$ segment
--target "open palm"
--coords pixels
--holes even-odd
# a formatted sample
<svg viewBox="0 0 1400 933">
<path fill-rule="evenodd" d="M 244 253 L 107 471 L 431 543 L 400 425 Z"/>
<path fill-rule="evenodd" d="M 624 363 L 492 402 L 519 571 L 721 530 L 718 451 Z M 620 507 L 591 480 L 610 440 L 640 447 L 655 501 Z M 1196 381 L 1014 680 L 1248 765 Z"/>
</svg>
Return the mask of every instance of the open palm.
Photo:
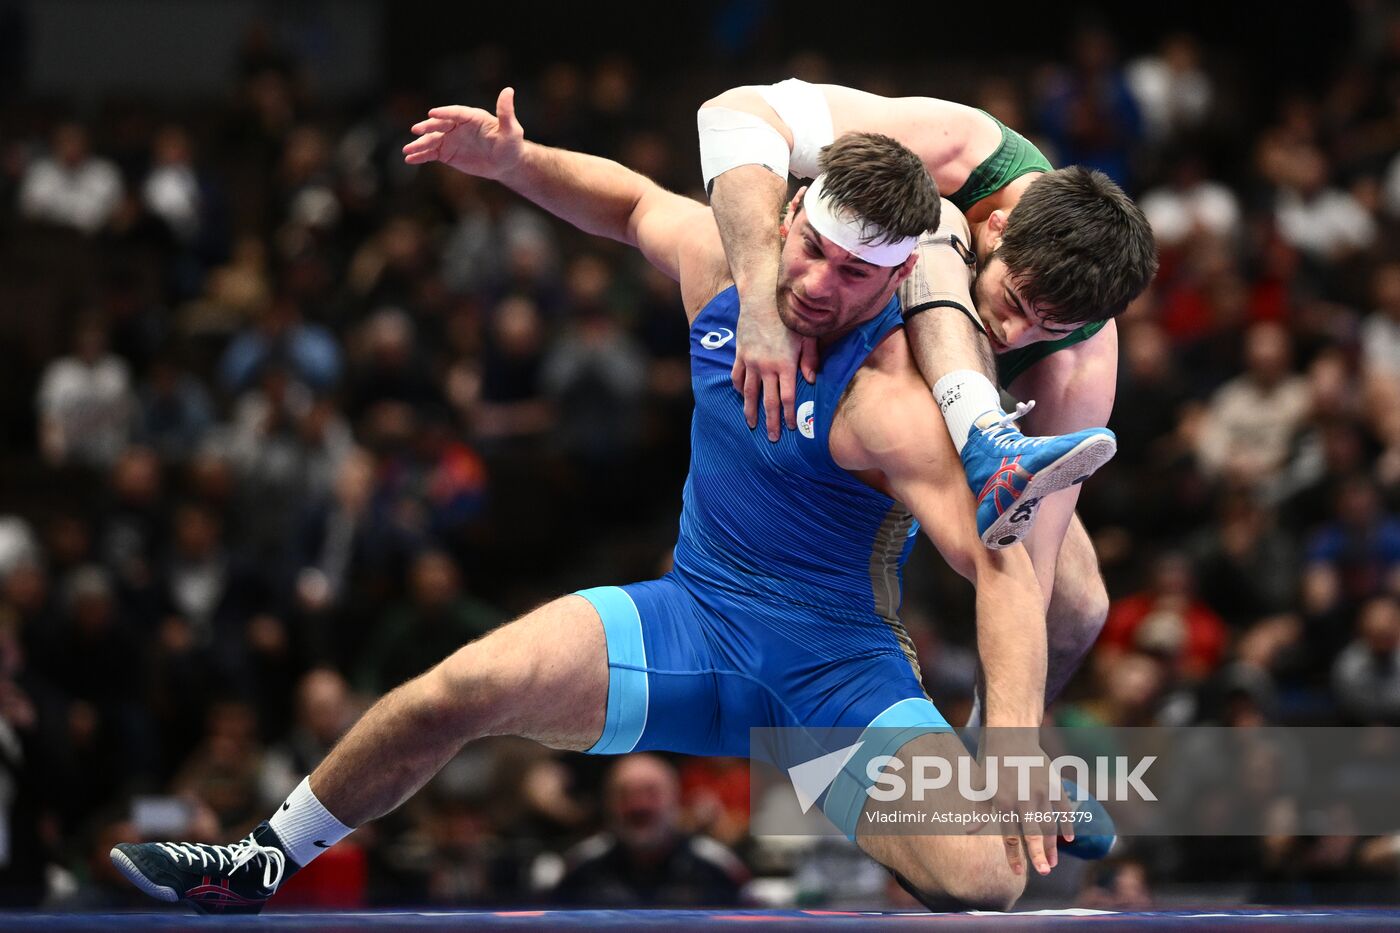
<svg viewBox="0 0 1400 933">
<path fill-rule="evenodd" d="M 513 88 L 502 89 L 497 101 L 495 115 L 479 108 L 452 106 L 434 108 L 429 111 L 428 118 L 414 125 L 411 130 L 419 137 L 403 147 L 405 163 L 416 164 L 438 161 L 465 173 L 495 179 L 507 172 L 519 159 L 524 146 L 524 131 L 515 117 Z"/>
</svg>

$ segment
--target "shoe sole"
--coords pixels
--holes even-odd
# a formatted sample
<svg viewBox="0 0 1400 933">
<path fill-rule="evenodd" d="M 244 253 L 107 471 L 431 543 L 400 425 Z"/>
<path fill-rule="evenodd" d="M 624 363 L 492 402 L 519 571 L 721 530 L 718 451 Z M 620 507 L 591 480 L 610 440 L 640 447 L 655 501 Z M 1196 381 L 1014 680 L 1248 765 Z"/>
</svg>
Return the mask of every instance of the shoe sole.
<svg viewBox="0 0 1400 933">
<path fill-rule="evenodd" d="M 174 903 L 180 899 L 179 894 L 175 889 L 154 883 L 148 879 L 128 856 L 117 848 L 113 848 L 108 855 L 116 868 L 134 885 L 144 893 L 153 898 L 168 903 Z"/>
<path fill-rule="evenodd" d="M 990 549 L 1002 549 L 1020 542 L 1034 525 L 1039 502 L 1048 496 L 1085 481 L 1117 453 L 1116 439 L 1106 435 L 1099 435 L 1082 441 L 1058 460 L 1038 471 L 1019 495 L 1016 502 L 999 516 L 982 536 L 983 544 Z M 1022 502 L 1036 500 L 1035 510 L 1027 520 L 1012 522 Z"/>
</svg>

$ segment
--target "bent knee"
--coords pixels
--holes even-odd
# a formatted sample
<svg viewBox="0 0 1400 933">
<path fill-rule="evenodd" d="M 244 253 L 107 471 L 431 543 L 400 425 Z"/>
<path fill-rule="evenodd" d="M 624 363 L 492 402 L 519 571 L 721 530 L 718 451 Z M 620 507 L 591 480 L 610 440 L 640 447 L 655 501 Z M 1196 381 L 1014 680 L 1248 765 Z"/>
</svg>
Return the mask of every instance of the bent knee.
<svg viewBox="0 0 1400 933">
<path fill-rule="evenodd" d="M 427 728 L 456 731 L 475 736 L 497 734 L 503 726 L 512 693 L 506 673 L 475 642 L 459 649 L 412 683 L 415 690 L 415 713 Z"/>
<path fill-rule="evenodd" d="M 1007 911 L 1018 901 L 1027 883 L 1024 873 L 1018 875 L 1012 871 L 1003 848 L 1005 844 L 1000 838 L 988 838 L 976 851 L 943 863 L 945 867 L 940 872 L 922 865 L 902 876 L 905 888 L 931 910 L 978 910 Z"/>
</svg>

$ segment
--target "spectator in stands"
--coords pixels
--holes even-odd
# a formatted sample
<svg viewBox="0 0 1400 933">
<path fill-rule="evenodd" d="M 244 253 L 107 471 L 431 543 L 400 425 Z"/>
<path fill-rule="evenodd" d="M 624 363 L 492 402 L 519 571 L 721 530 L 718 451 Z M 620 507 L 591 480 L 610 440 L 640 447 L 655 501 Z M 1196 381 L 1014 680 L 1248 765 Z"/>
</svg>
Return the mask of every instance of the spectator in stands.
<svg viewBox="0 0 1400 933">
<path fill-rule="evenodd" d="M 207 263 L 226 257 L 228 249 L 224 198 L 218 185 L 207 173 L 195 164 L 193 142 L 188 131 L 179 125 L 169 124 L 158 130 L 151 144 L 151 166 L 142 184 L 142 200 L 146 210 L 161 220 L 169 231 L 177 247 L 173 273 L 178 294 L 183 298 L 197 294 Z"/>
<path fill-rule="evenodd" d="M 361 351 L 352 358 L 348 381 L 347 413 L 353 421 L 358 421 L 370 407 L 381 401 L 396 401 L 421 409 L 445 409 L 446 400 L 432 376 L 424 354 L 419 347 L 414 322 L 405 312 L 397 308 L 381 308 L 367 320 L 360 332 Z"/>
<path fill-rule="evenodd" d="M 46 892 L 45 868 L 51 857 L 41 832 L 41 823 L 49 817 L 45 801 L 45 743 L 40 721 L 40 706 L 32 698 L 19 619 L 0 599 L 0 822 L 5 832 L 4 858 L 0 860 L 0 908 L 37 907 Z"/>
<path fill-rule="evenodd" d="M 311 773 L 353 722 L 356 712 L 348 684 L 337 671 L 318 667 L 306 673 L 297 686 L 295 718 L 291 731 L 284 740 L 271 747 L 263 758 L 259 781 L 260 805 L 264 808 L 274 807 L 290 793 L 302 776 Z"/>
<path fill-rule="evenodd" d="M 1040 109 L 1040 121 L 1056 154 L 1052 159 L 1056 164 L 1081 164 L 1103 171 L 1120 184 L 1130 189 L 1132 148 L 1142 134 L 1142 117 L 1117 58 L 1116 41 L 1106 29 L 1096 25 L 1081 29 L 1074 38 L 1072 64 L 1068 67 L 1049 70 L 1048 79 L 1039 82 L 1043 96 Z"/>
<path fill-rule="evenodd" d="M 241 332 L 229 345 L 219 366 L 223 385 L 230 393 L 239 393 L 253 385 L 269 364 L 284 365 L 300 383 L 314 390 L 331 389 L 339 379 L 341 368 L 341 350 L 333 336 L 320 326 L 303 322 L 299 310 L 287 297 L 279 297 L 260 313 L 255 328 Z"/>
<path fill-rule="evenodd" d="M 483 635 L 503 619 L 497 610 L 463 593 L 459 572 L 451 557 L 446 552 L 429 550 L 419 555 L 412 564 L 410 579 L 411 602 L 391 611 L 372 635 L 360 660 L 359 683 L 365 690 L 380 693 L 421 673 L 468 642 Z"/>
<path fill-rule="evenodd" d="M 1169 184 L 1145 193 L 1139 203 L 1152 228 L 1158 247 L 1164 251 L 1179 248 L 1192 238 L 1207 237 L 1215 248 L 1232 250 L 1241 231 L 1242 213 L 1238 198 L 1227 186 L 1209 177 L 1202 157 L 1188 152 L 1171 159 Z"/>
<path fill-rule="evenodd" d="M 1357 620 L 1355 639 L 1338 655 L 1332 669 L 1332 685 L 1340 708 L 1351 720 L 1364 724 L 1400 725 L 1400 605 L 1394 596 L 1384 595 L 1369 601 L 1362 607 Z"/>
<path fill-rule="evenodd" d="M 553 424 L 553 413 L 543 395 L 542 374 L 546 347 L 544 326 L 538 307 L 528 298 L 514 295 L 501 302 L 490 317 L 484 348 L 479 393 L 472 410 L 473 425 L 476 435 L 485 441 L 499 438 L 502 442 L 542 434 Z"/>
<path fill-rule="evenodd" d="M 609 775 L 606 788 L 607 831 L 581 843 L 566 855 L 567 870 L 552 893 L 556 903 L 597 906 L 721 906 L 739 903 L 747 872 L 740 861 L 718 842 L 703 836 L 690 836 L 679 830 L 680 784 L 674 769 L 662 758 L 649 754 L 633 754 L 617 762 Z"/>
<path fill-rule="evenodd" d="M 1374 482 L 1366 475 L 1348 477 L 1335 491 L 1333 519 L 1316 530 L 1307 544 L 1304 556 L 1304 591 L 1306 608 L 1314 612 L 1351 609 L 1386 590 L 1396 591 L 1396 573 L 1400 566 L 1400 520 L 1383 510 Z"/>
<path fill-rule="evenodd" d="M 1196 597 L 1194 576 L 1189 562 L 1184 555 L 1172 553 L 1157 559 L 1150 586 L 1143 592 L 1119 599 L 1112 604 L 1099 644 L 1102 650 L 1125 652 L 1137 650 L 1164 658 L 1175 675 L 1190 680 L 1201 680 L 1212 672 L 1223 657 L 1227 636 L 1223 622 L 1213 609 Z"/>
<path fill-rule="evenodd" d="M 85 315 L 76 328 L 73 354 L 53 360 L 41 376 L 37 397 L 41 451 L 51 464 L 73 464 L 106 467 L 114 461 L 128 441 L 136 414 L 136 405 L 127 362 L 108 351 L 108 332 L 104 322 L 96 315 Z"/>
<path fill-rule="evenodd" d="M 647 362 L 639 345 L 624 331 L 607 305 L 607 292 L 612 280 L 611 270 L 598 257 L 584 257 L 574 263 L 569 273 L 572 314 L 571 326 L 558 338 L 542 363 L 541 383 L 558 417 L 558 428 L 551 434 L 570 458 L 583 463 L 595 473 L 615 465 L 629 455 L 638 441 L 640 409 L 647 386 Z"/>
<path fill-rule="evenodd" d="M 147 447 L 133 445 L 124 451 L 110 472 L 109 491 L 101 522 L 97 529 L 97 553 L 107 568 L 113 572 L 124 600 L 145 604 L 156 586 L 157 565 L 163 554 L 168 521 L 167 506 L 164 496 L 167 490 L 159 460 L 154 451 Z"/>
<path fill-rule="evenodd" d="M 1287 610 L 1296 598 L 1298 541 L 1284 529 L 1279 528 L 1276 513 L 1259 502 L 1256 495 L 1246 490 L 1224 495 L 1216 520 L 1196 535 L 1194 558 L 1202 600 L 1215 610 L 1237 631 L 1258 617 Z"/>
<path fill-rule="evenodd" d="M 1146 140 L 1160 145 L 1201 129 L 1209 117 L 1214 100 L 1214 90 L 1211 78 L 1202 66 L 1200 47 L 1190 34 L 1178 33 L 1166 37 L 1156 53 L 1143 56 L 1128 64 L 1126 71 L 1127 83 L 1142 114 Z"/>
<path fill-rule="evenodd" d="M 331 493 L 305 507 L 300 518 L 296 539 L 295 569 L 292 579 L 292 611 L 305 631 L 311 656 L 348 670 L 354 666 L 366 634 L 376 623 L 371 594 L 386 589 L 388 547 L 376 522 L 373 506 L 376 463 L 366 451 L 356 448 L 343 458 Z"/>
<path fill-rule="evenodd" d="M 124 188 L 120 174 L 113 163 L 92 153 L 87 132 L 80 124 L 69 122 L 58 125 L 52 135 L 49 155 L 35 160 L 29 167 L 21 180 L 18 198 L 20 213 L 29 219 L 73 228 L 85 234 L 96 234 L 111 220 L 123 196 Z"/>
<path fill-rule="evenodd" d="M 1383 264 L 1376 269 L 1372 281 L 1372 290 L 1374 311 L 1366 318 L 1361 335 L 1363 367 L 1367 377 L 1393 384 L 1393 391 L 1400 391 L 1400 262 L 1392 261 Z"/>
<path fill-rule="evenodd" d="M 1295 437 L 1310 409 L 1307 382 L 1292 371 L 1292 349 L 1289 335 L 1282 325 L 1267 322 L 1253 325 L 1246 334 L 1244 373 L 1223 385 L 1212 397 L 1199 438 L 1197 454 L 1201 467 L 1208 475 L 1233 477 L 1248 485 L 1259 485 L 1275 477 L 1285 464 Z"/>
<path fill-rule="evenodd" d="M 1319 263 L 1332 264 L 1370 246 L 1378 233 L 1374 218 L 1352 194 L 1332 185 L 1331 169 L 1325 155 L 1314 146 L 1271 143 L 1265 151 L 1266 171 L 1277 185 L 1274 217 L 1280 232 L 1286 241 Z"/>
<path fill-rule="evenodd" d="M 196 376 L 178 363 L 173 355 L 165 354 L 155 360 L 148 371 L 139 391 L 139 407 L 136 436 L 139 441 L 152 447 L 167 461 L 182 462 L 190 458 L 199 447 L 214 425 L 214 413 L 212 401 L 204 386 Z"/>
<path fill-rule="evenodd" d="M 263 751 L 258 740 L 255 715 L 250 707 L 236 702 L 219 702 L 209 710 L 204 739 L 176 775 L 172 785 L 177 793 L 190 795 L 210 808 L 218 820 L 221 833 L 235 832 L 250 823 L 262 804 L 258 792 L 258 779 Z"/>
</svg>

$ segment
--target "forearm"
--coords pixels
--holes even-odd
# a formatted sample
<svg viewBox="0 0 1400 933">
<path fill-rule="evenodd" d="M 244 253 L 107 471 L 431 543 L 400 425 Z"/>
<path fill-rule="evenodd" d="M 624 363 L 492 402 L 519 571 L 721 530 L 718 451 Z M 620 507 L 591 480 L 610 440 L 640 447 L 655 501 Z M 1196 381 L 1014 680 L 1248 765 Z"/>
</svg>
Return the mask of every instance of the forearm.
<svg viewBox="0 0 1400 933">
<path fill-rule="evenodd" d="M 548 212 L 588 233 L 602 236 L 636 246 L 632 217 L 642 199 L 652 191 L 661 191 L 654 182 L 614 161 L 591 155 L 526 142 L 520 159 L 499 181 Z"/>
<path fill-rule="evenodd" d="M 776 295 L 781 253 L 780 217 L 786 193 L 786 183 L 761 165 L 746 165 L 729 170 L 715 179 L 711 197 L 711 203 L 732 275 L 738 288 L 742 307 L 771 307 Z"/>
<path fill-rule="evenodd" d="M 980 568 L 977 575 L 977 646 L 985 682 L 986 724 L 992 726 L 1039 726 L 1043 715 L 1047 657 L 1047 639 L 1044 609 L 1029 559 L 1021 547 L 990 553 L 991 559 Z"/>
</svg>

